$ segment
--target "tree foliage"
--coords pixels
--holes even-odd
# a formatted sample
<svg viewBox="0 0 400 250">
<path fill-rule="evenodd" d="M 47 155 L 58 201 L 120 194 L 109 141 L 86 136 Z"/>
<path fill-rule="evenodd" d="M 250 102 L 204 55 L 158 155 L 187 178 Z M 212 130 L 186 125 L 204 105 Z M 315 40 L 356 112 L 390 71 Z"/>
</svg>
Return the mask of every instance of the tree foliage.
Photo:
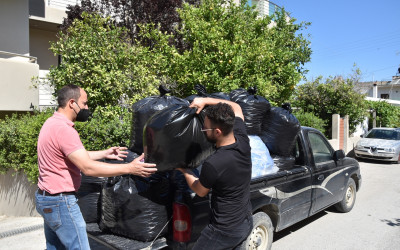
<svg viewBox="0 0 400 250">
<path fill-rule="evenodd" d="M 367 101 L 367 106 L 371 112 L 370 112 L 368 116 L 369 124 L 368 128 L 372 128 L 373 124 L 373 111 L 375 111 L 376 115 L 376 126 L 381 127 L 400 127 L 400 107 L 396 106 L 394 106 L 385 101 Z"/>
<path fill-rule="evenodd" d="M 293 113 L 298 120 L 301 126 L 305 126 L 310 127 L 317 129 L 323 133 L 325 134 L 326 121 L 309 112 L 305 112 L 300 110 L 301 111 L 294 111 Z"/>
<path fill-rule="evenodd" d="M 289 19 L 283 10 L 272 16 L 259 17 L 255 9 L 247 6 L 244 1 L 238 5 L 229 0 L 204 0 L 199 4 L 192 4 L 199 1 L 172 1 L 171 8 L 159 3 L 158 7 L 150 8 L 150 5 L 161 1 L 150 1 L 146 8 L 138 8 L 143 5 L 143 1 L 109 1 L 103 0 L 96 6 L 88 2 L 75 12 L 75 17 L 81 18 L 80 10 L 85 9 L 101 12 L 103 16 L 111 15 L 114 22 L 127 28 L 127 32 L 134 33 L 131 37 L 140 38 L 141 42 L 154 56 L 154 61 L 144 60 L 137 65 L 146 65 L 153 68 L 157 67 L 157 79 L 166 81 L 174 87 L 174 94 L 180 96 L 193 94 L 195 85 L 199 83 L 206 86 L 208 92 L 221 91 L 228 91 L 241 87 L 258 86 L 259 94 L 268 98 L 271 102 L 280 104 L 288 99 L 295 86 L 303 76 L 306 70 L 303 66 L 310 58 L 311 51 L 309 47 L 309 42 L 299 32 L 309 25 L 305 23 L 295 24 L 296 19 Z M 175 17 L 169 20 L 167 16 Z M 73 19 L 71 14 L 69 21 Z M 111 11 L 108 7 L 116 10 Z M 141 17 L 137 16 L 140 11 Z M 125 22 L 130 19 L 130 23 Z"/>
<path fill-rule="evenodd" d="M 176 34 L 176 30 L 175 27 L 178 26 L 181 21 L 178 14 L 177 9 L 182 7 L 183 0 L 106 0 L 99 0 L 95 1 L 91 0 L 81 0 L 81 5 L 67 6 L 67 18 L 65 18 L 61 27 L 66 32 L 75 19 L 84 20 L 82 15 L 84 12 L 91 13 L 95 13 L 99 14 L 103 17 L 110 17 L 114 24 L 118 27 L 125 27 L 131 39 L 131 42 L 135 42 L 139 40 L 149 45 L 151 44 L 151 40 L 143 40 L 140 35 L 141 31 L 141 25 L 146 24 L 154 24 L 159 28 L 162 33 L 166 32 L 170 34 Z M 175 40 L 171 40 L 176 47 L 182 49 L 186 47 L 185 43 L 177 35 Z M 199 2 L 198 0 L 187 0 L 184 2 L 191 4 L 195 4 Z"/>
<path fill-rule="evenodd" d="M 271 102 L 280 104 L 288 99 L 296 85 L 306 71 L 303 66 L 310 58 L 309 42 L 298 32 L 308 25 L 306 23 L 294 24 L 295 19 L 288 19 L 283 10 L 275 15 L 260 17 L 255 9 L 249 7 L 243 3 L 239 5 L 235 4 L 231 1 L 219 0 L 204 0 L 197 6 L 186 4 L 178 12 L 181 19 L 181 24 L 178 28 L 178 33 L 191 49 L 181 52 L 177 50 L 169 49 L 171 54 L 167 56 L 170 60 L 166 66 L 165 72 L 178 86 L 180 92 L 189 95 L 193 93 L 193 87 L 197 84 L 205 85 L 209 92 L 228 91 L 242 87 L 256 86 L 259 90 L 258 94 L 268 98 Z M 160 36 L 174 36 L 160 32 Z"/>
<path fill-rule="evenodd" d="M 51 44 L 51 50 L 56 54 L 61 55 L 62 61 L 61 65 L 51 68 L 49 76 L 51 84 L 55 87 L 56 90 L 67 84 L 74 84 L 78 85 L 86 90 L 89 96 L 89 104 L 93 109 L 99 106 L 118 105 L 122 103 L 129 104 L 136 101 L 144 96 L 155 94 L 155 86 L 160 84 L 153 66 L 163 59 L 157 58 L 161 54 L 154 54 L 145 47 L 131 45 L 130 39 L 127 35 L 125 28 L 116 27 L 111 23 L 109 18 L 102 18 L 95 14 L 82 13 L 83 20 L 76 19 L 69 29 L 67 33 L 59 33 L 59 38 L 57 42 Z"/>
<path fill-rule="evenodd" d="M 295 107 L 301 108 L 302 111 L 312 113 L 326 122 L 325 128 L 326 136 L 331 137 L 332 114 L 338 114 L 342 117 L 348 114 L 349 118 L 349 127 L 350 133 L 354 132 L 358 124 L 363 121 L 367 113 L 367 106 L 363 95 L 354 90 L 354 85 L 358 80 L 358 75 L 357 73 L 347 78 L 339 77 L 330 77 L 326 79 L 320 77 L 310 82 L 298 86 L 295 91 L 293 101 Z"/>
</svg>

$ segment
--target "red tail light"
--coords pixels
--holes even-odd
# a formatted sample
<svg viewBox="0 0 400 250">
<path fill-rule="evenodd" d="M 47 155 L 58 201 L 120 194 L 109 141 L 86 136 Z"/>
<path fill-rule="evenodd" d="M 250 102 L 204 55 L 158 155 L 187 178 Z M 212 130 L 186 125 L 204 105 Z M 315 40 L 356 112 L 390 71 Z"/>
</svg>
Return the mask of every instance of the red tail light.
<svg viewBox="0 0 400 250">
<path fill-rule="evenodd" d="M 174 241 L 181 242 L 187 242 L 190 240 L 192 224 L 191 226 L 191 218 L 189 209 L 186 205 L 177 203 L 173 203 L 173 237 Z"/>
</svg>

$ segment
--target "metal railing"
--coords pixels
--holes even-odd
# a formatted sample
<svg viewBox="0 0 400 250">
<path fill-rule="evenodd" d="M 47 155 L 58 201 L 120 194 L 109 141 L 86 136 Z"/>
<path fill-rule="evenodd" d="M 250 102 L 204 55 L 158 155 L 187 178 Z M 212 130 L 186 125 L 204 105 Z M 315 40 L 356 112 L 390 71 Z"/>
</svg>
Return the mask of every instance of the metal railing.
<svg viewBox="0 0 400 250">
<path fill-rule="evenodd" d="M 3 51 L 0 51 L 0 55 L 4 55 L 12 57 L 19 57 L 28 58 L 30 63 L 37 63 L 37 57 L 27 56 L 15 53 Z"/>
<path fill-rule="evenodd" d="M 274 3 L 270 1 L 268 1 L 269 3 L 269 15 L 273 15 L 276 11 L 281 9 L 281 7 Z"/>
<path fill-rule="evenodd" d="M 75 5 L 80 4 L 81 1 L 79 0 L 48 0 L 47 2 L 49 7 L 65 8 L 69 5 Z"/>
</svg>

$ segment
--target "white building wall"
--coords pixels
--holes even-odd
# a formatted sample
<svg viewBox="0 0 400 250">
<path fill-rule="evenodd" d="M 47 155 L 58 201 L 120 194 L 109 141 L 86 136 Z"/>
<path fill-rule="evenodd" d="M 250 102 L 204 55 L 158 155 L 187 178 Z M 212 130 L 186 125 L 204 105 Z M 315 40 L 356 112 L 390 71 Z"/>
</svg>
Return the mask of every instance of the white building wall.
<svg viewBox="0 0 400 250">
<path fill-rule="evenodd" d="M 38 105 L 39 97 L 38 90 L 32 87 L 32 83 L 31 81 L 32 77 L 37 77 L 39 73 L 39 66 L 35 63 L 24 62 L 10 59 L 4 59 L 0 58 L 0 90 L 0 110 L 7 111 L 31 111 L 31 104 L 37 107 Z"/>
<path fill-rule="evenodd" d="M 252 3 L 253 6 L 256 6 L 256 10 L 258 11 L 260 16 L 265 16 L 269 14 L 269 1 L 263 0 L 253 0 Z"/>
</svg>

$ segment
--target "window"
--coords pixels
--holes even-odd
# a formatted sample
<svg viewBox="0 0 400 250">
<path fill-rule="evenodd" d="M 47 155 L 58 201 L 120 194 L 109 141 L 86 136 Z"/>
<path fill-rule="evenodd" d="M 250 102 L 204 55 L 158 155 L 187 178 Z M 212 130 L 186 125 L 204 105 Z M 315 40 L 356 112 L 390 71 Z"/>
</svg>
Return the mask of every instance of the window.
<svg viewBox="0 0 400 250">
<path fill-rule="evenodd" d="M 382 139 L 389 140 L 398 140 L 400 139 L 400 135 L 398 131 L 394 130 L 375 129 L 372 129 L 366 136 L 366 138 Z"/>
<path fill-rule="evenodd" d="M 300 137 L 297 137 L 295 148 L 294 147 L 295 153 L 295 164 L 298 165 L 304 165 L 304 153 L 302 145 L 300 139 Z"/>
<path fill-rule="evenodd" d="M 308 135 L 311 148 L 315 164 L 328 161 L 333 160 L 331 149 L 327 144 L 326 140 L 316 133 L 310 132 Z"/>
<path fill-rule="evenodd" d="M 384 99 L 389 99 L 389 94 L 381 94 L 381 98 Z"/>
</svg>

